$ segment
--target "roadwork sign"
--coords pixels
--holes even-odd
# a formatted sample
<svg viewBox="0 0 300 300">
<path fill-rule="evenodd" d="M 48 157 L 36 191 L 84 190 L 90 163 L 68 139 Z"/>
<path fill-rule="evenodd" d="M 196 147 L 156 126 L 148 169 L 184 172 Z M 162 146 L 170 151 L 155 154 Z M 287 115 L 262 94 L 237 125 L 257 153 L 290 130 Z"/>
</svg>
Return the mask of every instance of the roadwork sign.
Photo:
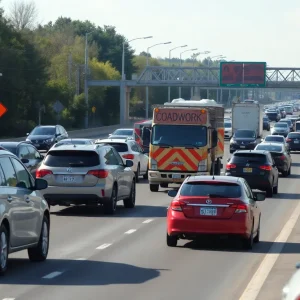
<svg viewBox="0 0 300 300">
<path fill-rule="evenodd" d="M 8 110 L 0 101 L 0 119 Z"/>
</svg>

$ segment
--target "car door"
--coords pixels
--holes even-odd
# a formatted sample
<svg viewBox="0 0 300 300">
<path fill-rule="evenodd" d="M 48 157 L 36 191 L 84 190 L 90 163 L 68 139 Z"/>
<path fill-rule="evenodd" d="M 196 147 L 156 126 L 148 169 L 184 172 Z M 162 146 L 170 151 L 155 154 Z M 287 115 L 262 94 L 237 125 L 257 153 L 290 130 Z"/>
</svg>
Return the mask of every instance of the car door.
<svg viewBox="0 0 300 300">
<path fill-rule="evenodd" d="M 42 217 L 40 213 L 41 199 L 32 188 L 34 185 L 33 179 L 26 168 L 15 158 L 11 157 L 10 159 L 14 168 L 16 176 L 17 181 L 16 188 L 16 193 L 20 200 L 21 205 L 20 210 L 16 210 L 13 217 L 18 236 L 23 245 L 37 242 L 39 238 L 41 225 L 41 221 Z"/>
<path fill-rule="evenodd" d="M 114 148 L 110 147 L 108 147 L 104 150 L 106 150 L 105 159 L 105 163 L 113 174 L 113 176 L 116 180 L 118 185 L 118 197 L 120 198 L 124 196 L 126 194 L 125 190 L 125 186 L 124 165 L 122 161 L 123 167 L 120 164 L 114 151 Z"/>
<path fill-rule="evenodd" d="M 139 154 L 140 159 L 141 171 L 144 173 L 146 173 L 148 169 L 148 156 L 144 154 L 144 152 L 142 148 L 143 147 L 141 147 L 136 143 L 135 142 L 137 149 L 137 150 Z"/>
<path fill-rule="evenodd" d="M 40 166 L 42 161 L 43 161 L 43 157 L 41 155 L 33 146 L 29 145 L 27 145 L 27 146 L 29 153 L 29 162 L 31 166 L 30 170 L 29 170 L 32 176 L 33 176 L 35 179 L 36 171 L 39 167 Z"/>
<path fill-rule="evenodd" d="M 11 160 L 9 156 L 5 156 L 0 158 L 0 163 L 1 167 L 4 171 L 5 183 L 7 187 L 7 200 L 10 205 L 10 242 L 12 247 L 18 247 L 29 244 L 33 241 L 32 235 L 33 227 L 31 216 L 32 211 L 28 206 L 28 204 L 25 200 L 24 188 L 19 188 L 20 182 L 17 177 L 17 175 Z M 22 166 L 25 171 L 27 170 Z"/>
<path fill-rule="evenodd" d="M 119 171 L 122 177 L 122 185 L 124 188 L 124 195 L 126 196 L 130 195 L 132 180 L 132 173 L 131 168 L 126 167 L 124 164 L 123 160 L 118 152 L 113 148 L 113 151 L 118 162 L 119 170 L 121 171 Z"/>
</svg>

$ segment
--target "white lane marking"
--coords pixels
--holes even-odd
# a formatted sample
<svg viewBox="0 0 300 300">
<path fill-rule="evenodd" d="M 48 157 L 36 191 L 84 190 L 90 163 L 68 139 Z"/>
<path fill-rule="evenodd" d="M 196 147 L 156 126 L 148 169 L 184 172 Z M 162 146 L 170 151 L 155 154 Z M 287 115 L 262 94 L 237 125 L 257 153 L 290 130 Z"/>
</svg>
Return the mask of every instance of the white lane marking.
<svg viewBox="0 0 300 300">
<path fill-rule="evenodd" d="M 95 249 L 102 250 L 104 249 L 107 248 L 113 244 L 103 244 L 101 245 Z"/>
<path fill-rule="evenodd" d="M 124 233 L 127 234 L 131 234 L 135 232 L 137 230 L 135 229 L 131 229 L 126 232 Z"/>
<path fill-rule="evenodd" d="M 3 300 L 15 300 L 15 298 L 3 298 Z"/>
<path fill-rule="evenodd" d="M 292 231 L 296 224 L 300 214 L 300 203 L 299 203 L 289 219 L 284 226 L 282 230 L 272 245 L 269 251 L 264 258 L 259 267 L 246 288 L 242 295 L 239 299 L 242 300 L 254 300 L 256 299 L 268 276 L 284 247 Z"/>
<path fill-rule="evenodd" d="M 87 259 L 85 258 L 78 258 L 75 260 L 79 261 L 83 261 Z"/>
<path fill-rule="evenodd" d="M 153 221 L 153 219 L 148 219 L 144 221 L 141 223 L 147 224 Z"/>
<path fill-rule="evenodd" d="M 57 271 L 53 272 L 41 278 L 46 279 L 52 279 L 62 274 L 63 272 L 62 272 Z"/>
</svg>

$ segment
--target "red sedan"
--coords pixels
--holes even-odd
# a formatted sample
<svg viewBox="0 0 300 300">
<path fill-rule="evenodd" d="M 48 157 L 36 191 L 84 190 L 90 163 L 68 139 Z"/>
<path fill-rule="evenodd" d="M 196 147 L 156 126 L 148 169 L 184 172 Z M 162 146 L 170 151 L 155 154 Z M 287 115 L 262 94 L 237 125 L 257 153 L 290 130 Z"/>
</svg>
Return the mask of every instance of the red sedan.
<svg viewBox="0 0 300 300">
<path fill-rule="evenodd" d="M 246 249 L 252 249 L 254 243 L 259 243 L 260 224 L 261 212 L 256 202 L 265 200 L 265 192 L 251 190 L 246 180 L 238 177 L 224 176 L 191 176 L 185 180 L 178 191 L 174 190 L 169 191 L 168 195 L 174 198 L 169 207 L 167 213 L 167 245 L 171 247 L 175 247 L 179 239 L 193 240 L 200 236 L 211 235 L 227 236 L 232 235 L 242 237 Z"/>
</svg>

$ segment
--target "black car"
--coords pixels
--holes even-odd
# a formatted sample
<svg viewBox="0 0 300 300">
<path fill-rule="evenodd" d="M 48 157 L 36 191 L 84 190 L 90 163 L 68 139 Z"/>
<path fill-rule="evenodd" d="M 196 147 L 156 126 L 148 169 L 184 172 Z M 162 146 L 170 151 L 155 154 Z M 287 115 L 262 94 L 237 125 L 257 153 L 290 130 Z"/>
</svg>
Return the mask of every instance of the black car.
<svg viewBox="0 0 300 300">
<path fill-rule="evenodd" d="M 300 151 L 300 132 L 292 132 L 294 133 L 289 133 L 286 139 L 286 141 L 289 146 L 290 151 Z"/>
<path fill-rule="evenodd" d="M 227 162 L 225 175 L 228 176 L 242 177 L 242 178 L 246 179 L 252 190 L 253 189 L 259 189 L 267 192 L 267 197 L 272 197 L 273 195 L 278 193 L 278 170 L 270 152 L 262 150 L 239 150 L 234 153 L 232 157 Z"/>
<path fill-rule="evenodd" d="M 264 117 L 263 118 L 263 130 L 271 131 L 270 130 L 270 122 L 268 117 L 266 116 Z"/>
<path fill-rule="evenodd" d="M 28 136 L 26 140 L 26 141 L 30 142 L 39 150 L 44 150 L 48 151 L 54 144 L 64 139 L 68 138 L 68 134 L 64 128 L 62 126 L 58 125 L 49 125 L 47 126 L 38 126 L 34 128 L 32 132 L 27 134 Z"/>
<path fill-rule="evenodd" d="M 232 137 L 230 141 L 230 153 L 232 153 L 237 150 L 242 149 L 254 149 L 256 146 L 260 141 L 257 140 L 257 137 L 255 131 L 246 129 L 239 129 L 237 130 L 236 130 Z"/>
<path fill-rule="evenodd" d="M 16 155 L 23 163 L 27 168 L 33 177 L 35 178 L 36 171 L 39 167 L 44 158 L 34 146 L 28 142 L 0 142 L 0 147 Z"/>
<path fill-rule="evenodd" d="M 255 149 L 256 150 L 265 150 L 270 152 L 272 157 L 273 157 L 274 161 L 279 172 L 285 177 L 291 174 L 291 167 L 292 161 L 290 153 L 283 144 L 273 143 L 262 143 L 258 145 L 257 145 Z"/>
<path fill-rule="evenodd" d="M 281 116 L 278 110 L 267 110 L 265 113 L 269 119 L 269 120 L 273 121 L 277 121 L 276 122 L 280 120 Z"/>
</svg>

